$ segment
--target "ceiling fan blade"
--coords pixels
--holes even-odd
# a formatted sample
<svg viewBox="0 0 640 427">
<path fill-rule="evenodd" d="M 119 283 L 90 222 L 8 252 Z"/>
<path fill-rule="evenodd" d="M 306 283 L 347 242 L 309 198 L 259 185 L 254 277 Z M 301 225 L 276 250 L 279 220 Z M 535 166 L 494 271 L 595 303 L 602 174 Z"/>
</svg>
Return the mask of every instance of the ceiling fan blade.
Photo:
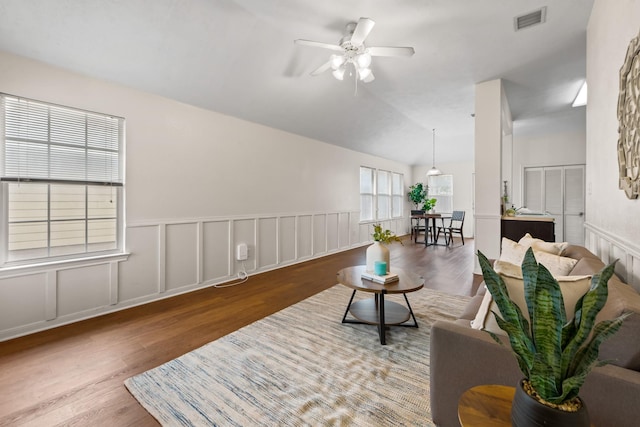
<svg viewBox="0 0 640 427">
<path fill-rule="evenodd" d="M 350 41 L 352 45 L 357 46 L 361 45 L 369 34 L 376 22 L 368 18 L 361 17 L 358 22 L 352 36 Z"/>
<path fill-rule="evenodd" d="M 364 79 L 363 78 L 363 82 L 367 83 L 372 81 L 375 80 L 375 77 L 372 72 Z"/>
<path fill-rule="evenodd" d="M 410 56 L 414 55 L 415 51 L 413 47 L 368 47 L 367 50 L 371 56 Z"/>
<path fill-rule="evenodd" d="M 310 73 L 311 75 L 315 76 L 320 74 L 324 72 L 330 68 L 331 66 L 331 60 L 330 60 L 319 67 Z"/>
<path fill-rule="evenodd" d="M 293 41 L 295 44 L 304 45 L 315 47 L 318 47 L 328 49 L 336 51 L 344 52 L 344 50 L 341 46 L 337 45 L 320 42 L 301 39 L 297 39 Z"/>
</svg>

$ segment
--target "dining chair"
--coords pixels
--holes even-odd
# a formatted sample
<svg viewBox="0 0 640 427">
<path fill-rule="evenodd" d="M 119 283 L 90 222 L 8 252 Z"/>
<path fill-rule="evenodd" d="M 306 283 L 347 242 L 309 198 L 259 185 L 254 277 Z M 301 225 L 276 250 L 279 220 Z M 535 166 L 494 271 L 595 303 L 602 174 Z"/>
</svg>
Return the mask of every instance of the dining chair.
<svg viewBox="0 0 640 427">
<path fill-rule="evenodd" d="M 444 232 L 445 242 L 447 245 L 452 244 L 453 238 L 453 234 L 456 233 L 460 235 L 462 241 L 462 245 L 464 245 L 463 227 L 465 214 L 465 211 L 453 211 L 451 216 L 449 220 L 449 224 L 445 226 L 445 222 L 443 219 L 443 225 L 438 227 L 436 235 L 436 239 L 438 238 L 441 231 Z"/>
<path fill-rule="evenodd" d="M 411 210 L 411 216 L 412 214 L 411 223 L 411 236 L 416 242 L 420 231 L 424 231 L 425 229 L 424 227 L 420 226 L 420 219 L 418 218 L 413 218 L 413 215 L 423 215 L 425 211 L 419 210 Z M 415 237 L 414 235 L 415 232 Z"/>
</svg>

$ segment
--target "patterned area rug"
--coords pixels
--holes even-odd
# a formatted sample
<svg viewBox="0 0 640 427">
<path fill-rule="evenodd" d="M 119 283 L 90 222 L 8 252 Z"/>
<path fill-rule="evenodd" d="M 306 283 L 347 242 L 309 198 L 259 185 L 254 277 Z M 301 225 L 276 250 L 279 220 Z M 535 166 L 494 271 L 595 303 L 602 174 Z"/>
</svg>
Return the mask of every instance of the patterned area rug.
<svg viewBox="0 0 640 427">
<path fill-rule="evenodd" d="M 437 319 L 456 319 L 469 298 L 425 289 L 407 295 L 418 320 L 419 328 L 391 327 L 387 332 L 387 346 L 380 345 L 376 327 L 369 325 L 342 324 L 341 320 L 351 293 L 350 289 L 337 285 L 329 289 L 158 367 L 126 380 L 125 385 L 133 396 L 164 426 L 316 426 L 320 425 L 337 426 L 432 426 L 429 399 L 429 360 L 430 326 Z M 388 299 L 404 303 L 402 296 L 391 295 Z M 364 293 L 357 293 L 356 299 L 371 297 Z"/>
</svg>

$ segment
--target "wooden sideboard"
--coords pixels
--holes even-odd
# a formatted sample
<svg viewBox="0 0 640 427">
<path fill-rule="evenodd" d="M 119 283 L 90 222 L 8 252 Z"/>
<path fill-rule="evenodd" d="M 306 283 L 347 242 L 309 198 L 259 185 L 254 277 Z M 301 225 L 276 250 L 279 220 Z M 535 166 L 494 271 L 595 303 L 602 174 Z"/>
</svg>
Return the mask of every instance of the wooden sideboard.
<svg viewBox="0 0 640 427">
<path fill-rule="evenodd" d="M 554 218 L 549 216 L 520 216 L 510 217 L 504 216 L 501 221 L 501 236 L 517 242 L 528 232 L 532 237 L 541 239 L 550 242 L 555 242 L 555 227 Z"/>
</svg>

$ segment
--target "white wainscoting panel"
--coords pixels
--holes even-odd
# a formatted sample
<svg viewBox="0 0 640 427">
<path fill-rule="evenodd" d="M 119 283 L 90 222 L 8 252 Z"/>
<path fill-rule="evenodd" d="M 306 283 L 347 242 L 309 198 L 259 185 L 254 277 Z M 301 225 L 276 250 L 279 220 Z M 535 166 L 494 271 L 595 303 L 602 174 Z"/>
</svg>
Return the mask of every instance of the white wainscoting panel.
<svg viewBox="0 0 640 427">
<path fill-rule="evenodd" d="M 360 240 L 359 219 L 359 212 L 349 212 L 349 241 L 351 246 L 356 245 L 364 243 L 364 242 Z"/>
<path fill-rule="evenodd" d="M 342 250 L 358 247 L 371 241 L 372 224 L 360 224 L 358 211 L 274 215 L 258 217 L 185 219 L 180 221 L 160 220 L 126 225 L 126 254 L 64 263 L 54 263 L 4 271 L 0 270 L 0 341 L 191 291 L 218 283 L 233 281 L 243 266 L 235 257 L 237 243 L 247 243 L 250 255 L 244 263 L 248 274 L 270 270 Z M 398 231 L 405 227 L 408 218 L 384 222 L 383 227 Z"/>
<path fill-rule="evenodd" d="M 327 251 L 332 252 L 336 251 L 339 247 L 339 241 L 338 237 L 339 229 L 339 218 L 337 213 L 328 213 L 326 222 L 327 236 Z"/>
<path fill-rule="evenodd" d="M 131 300 L 158 293 L 159 289 L 160 253 L 160 233 L 158 224 L 148 226 L 128 227 L 126 231 L 127 235 L 127 244 L 130 255 L 127 261 L 119 264 L 118 293 L 120 302 Z"/>
<path fill-rule="evenodd" d="M 230 274 L 230 227 L 230 220 L 222 220 L 220 221 L 207 221 L 203 222 L 202 271 L 202 280 L 205 282 L 210 282 L 228 277 Z"/>
<path fill-rule="evenodd" d="M 23 276 L 11 277 L 0 279 L 0 327 L 3 331 L 40 322 L 44 322 L 47 318 L 46 312 L 47 306 L 47 273 L 38 273 Z M 53 303 L 55 308 L 55 300 Z"/>
<path fill-rule="evenodd" d="M 297 241 L 297 252 L 296 250 L 297 259 L 306 259 L 311 257 L 313 253 L 313 238 L 312 215 L 301 215 L 297 217 L 297 227 L 296 231 Z"/>
<path fill-rule="evenodd" d="M 343 212 L 338 214 L 338 246 L 340 249 L 349 247 L 350 243 L 349 229 L 350 225 L 349 218 L 349 212 Z"/>
<path fill-rule="evenodd" d="M 286 216 L 280 217 L 279 224 L 279 260 L 280 264 L 287 264 L 293 262 L 296 258 L 296 216 Z"/>
<path fill-rule="evenodd" d="M 166 241 L 165 245 L 166 261 L 166 290 L 175 290 L 190 285 L 194 285 L 198 283 L 197 270 L 198 272 L 198 227 L 197 223 L 166 224 Z"/>
<path fill-rule="evenodd" d="M 63 317 L 87 311 L 94 311 L 103 307 L 110 305 L 111 283 L 110 276 L 111 278 L 110 264 L 104 263 L 105 264 L 92 265 L 84 267 L 77 267 L 57 271 L 57 317 Z"/>
<path fill-rule="evenodd" d="M 247 271 L 256 271 L 256 220 L 252 218 L 253 219 L 241 219 L 233 220 L 233 237 L 232 241 L 234 242 L 232 249 L 233 257 L 233 273 L 236 274 L 242 270 L 242 263 L 246 266 Z M 248 248 L 248 259 L 245 261 L 237 261 L 235 256 L 237 245 L 242 243 L 246 244 Z"/>
<path fill-rule="evenodd" d="M 327 233 L 326 222 L 327 214 L 318 214 L 313 216 L 313 254 L 318 255 L 323 254 L 327 252 Z"/>
<path fill-rule="evenodd" d="M 633 287 L 640 292 L 640 248 L 633 242 L 626 241 L 620 236 L 616 236 L 589 223 L 585 223 L 585 246 L 607 264 L 617 259 L 616 270 L 616 274 L 625 282 Z"/>
<path fill-rule="evenodd" d="M 271 268 L 277 266 L 278 262 L 278 222 L 276 217 L 272 217 L 268 218 L 260 218 L 258 221 L 258 234 L 257 251 L 256 255 L 258 259 L 258 265 L 259 269 Z"/>
<path fill-rule="evenodd" d="M 360 223 L 358 224 L 359 236 L 359 240 L 362 242 L 370 241 L 372 239 L 371 235 L 373 231 L 373 229 L 371 223 Z"/>
</svg>

